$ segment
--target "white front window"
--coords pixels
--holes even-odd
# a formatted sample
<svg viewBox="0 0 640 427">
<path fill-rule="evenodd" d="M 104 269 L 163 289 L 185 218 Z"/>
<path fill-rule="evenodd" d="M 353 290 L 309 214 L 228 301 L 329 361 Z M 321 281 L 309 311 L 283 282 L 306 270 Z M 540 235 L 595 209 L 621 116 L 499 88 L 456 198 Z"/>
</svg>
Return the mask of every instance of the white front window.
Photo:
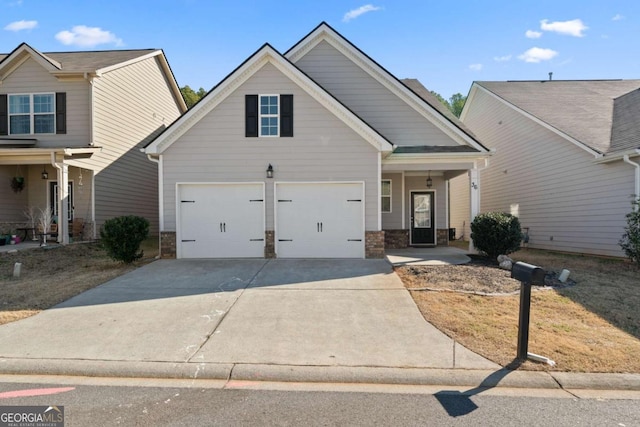
<svg viewBox="0 0 640 427">
<path fill-rule="evenodd" d="M 17 94 L 15 95 L 9 95 L 9 134 L 15 135 L 24 134 L 50 134 L 55 133 L 55 98 L 54 94 Z"/>
<path fill-rule="evenodd" d="M 259 95 L 259 124 L 260 136 L 279 136 L 279 95 Z"/>
</svg>

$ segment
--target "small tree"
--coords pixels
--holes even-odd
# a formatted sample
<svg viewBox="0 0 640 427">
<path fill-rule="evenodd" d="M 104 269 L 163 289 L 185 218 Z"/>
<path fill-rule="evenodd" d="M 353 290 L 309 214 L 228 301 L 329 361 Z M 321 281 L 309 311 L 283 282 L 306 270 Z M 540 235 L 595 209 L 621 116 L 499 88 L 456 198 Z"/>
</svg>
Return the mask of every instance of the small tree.
<svg viewBox="0 0 640 427">
<path fill-rule="evenodd" d="M 625 228 L 625 232 L 619 242 L 619 244 L 629 259 L 640 267 L 640 198 L 632 201 L 632 211 L 626 215 L 627 225 Z"/>
<path fill-rule="evenodd" d="M 53 222 L 53 215 L 50 207 L 43 209 L 45 210 L 40 209 L 40 215 L 38 219 L 38 223 L 39 227 L 42 231 L 43 235 L 43 239 L 42 246 L 46 246 L 46 238 L 47 234 L 50 230 L 50 228 Z"/>
<path fill-rule="evenodd" d="M 115 260 L 129 264 L 143 256 L 143 250 L 139 251 L 140 245 L 148 236 L 149 232 L 149 221 L 143 217 L 135 216 L 122 216 L 110 219 L 105 222 L 100 231 L 100 235 L 103 246 L 110 257 Z"/>
<path fill-rule="evenodd" d="M 491 212 L 477 215 L 471 224 L 471 236 L 475 248 L 484 253 L 490 258 L 495 260 L 497 256 L 503 254 L 505 255 L 519 250 L 522 237 L 521 225 L 517 217 L 507 213 L 495 212 Z"/>
<path fill-rule="evenodd" d="M 32 229 L 32 240 L 37 240 L 35 228 L 36 228 L 36 222 L 38 218 L 36 211 L 36 208 L 33 206 L 29 206 L 24 209 L 23 214 L 26 217 L 28 226 Z"/>
</svg>

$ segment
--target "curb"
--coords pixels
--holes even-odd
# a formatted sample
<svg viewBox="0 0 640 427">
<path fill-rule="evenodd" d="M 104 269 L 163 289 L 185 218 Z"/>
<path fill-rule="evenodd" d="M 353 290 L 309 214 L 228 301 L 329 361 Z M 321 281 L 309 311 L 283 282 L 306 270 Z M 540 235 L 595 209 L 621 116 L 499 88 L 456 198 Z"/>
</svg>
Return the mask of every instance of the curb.
<svg viewBox="0 0 640 427">
<path fill-rule="evenodd" d="M 380 367 L 314 366 L 257 364 L 228 364 L 180 362 L 106 361 L 63 359 L 14 359 L 0 358 L 0 375 L 43 375 L 168 379 L 194 379 L 279 382 L 377 384 L 394 385 L 422 385 L 485 388 L 508 388 L 640 391 L 640 374 L 606 374 L 553 372 L 496 370 Z"/>
</svg>

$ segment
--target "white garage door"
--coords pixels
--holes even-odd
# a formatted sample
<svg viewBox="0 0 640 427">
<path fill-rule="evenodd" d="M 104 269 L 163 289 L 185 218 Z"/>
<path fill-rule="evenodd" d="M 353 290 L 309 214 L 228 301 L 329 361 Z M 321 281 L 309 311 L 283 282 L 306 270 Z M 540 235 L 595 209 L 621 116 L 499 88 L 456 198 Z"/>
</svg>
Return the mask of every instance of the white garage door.
<svg viewBox="0 0 640 427">
<path fill-rule="evenodd" d="M 276 249 L 278 258 L 364 258 L 364 184 L 357 183 L 276 183 Z"/>
<path fill-rule="evenodd" d="M 264 257 L 264 187 L 262 183 L 232 184 L 179 184 L 178 189 L 178 199 L 179 227 L 177 235 L 178 254 L 179 258 L 226 258 L 249 257 Z"/>
</svg>

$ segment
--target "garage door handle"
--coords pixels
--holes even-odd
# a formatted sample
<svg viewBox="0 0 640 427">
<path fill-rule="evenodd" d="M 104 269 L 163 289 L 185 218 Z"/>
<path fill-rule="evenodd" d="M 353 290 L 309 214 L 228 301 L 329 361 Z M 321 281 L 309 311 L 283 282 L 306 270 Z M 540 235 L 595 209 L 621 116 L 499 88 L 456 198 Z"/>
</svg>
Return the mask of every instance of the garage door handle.
<svg viewBox="0 0 640 427">
<path fill-rule="evenodd" d="M 359 199 L 348 199 L 347 202 L 360 202 L 363 200 Z"/>
<path fill-rule="evenodd" d="M 195 200 L 181 200 L 181 203 L 195 203 Z"/>
<path fill-rule="evenodd" d="M 181 242 L 194 242 L 197 240 L 181 240 Z"/>
<path fill-rule="evenodd" d="M 254 241 L 264 241 L 264 239 L 248 239 L 253 242 Z"/>
<path fill-rule="evenodd" d="M 360 242 L 363 240 L 361 239 L 347 239 L 347 241 L 352 242 Z"/>
<path fill-rule="evenodd" d="M 293 241 L 293 239 L 278 239 L 279 242 L 286 242 Z"/>
</svg>

